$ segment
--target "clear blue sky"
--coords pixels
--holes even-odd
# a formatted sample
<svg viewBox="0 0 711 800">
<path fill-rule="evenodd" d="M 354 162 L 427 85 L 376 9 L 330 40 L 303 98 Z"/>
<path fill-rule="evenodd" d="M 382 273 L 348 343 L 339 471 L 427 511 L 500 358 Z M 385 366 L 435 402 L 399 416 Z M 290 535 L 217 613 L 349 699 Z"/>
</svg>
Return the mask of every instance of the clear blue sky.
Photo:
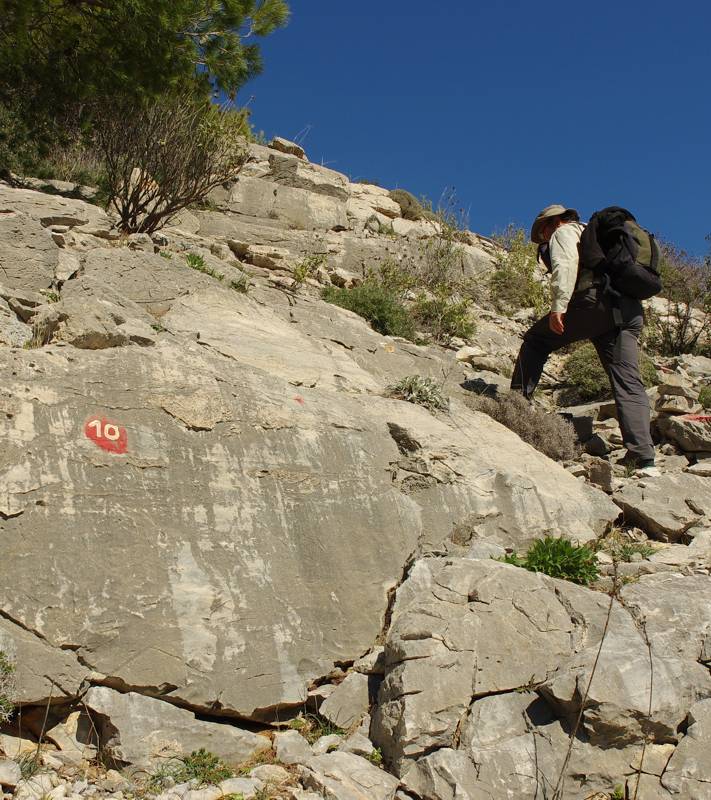
<svg viewBox="0 0 711 800">
<path fill-rule="evenodd" d="M 642 224 L 695 254 L 708 253 L 707 234 L 711 233 L 711 0 L 606 0 L 547 4 L 525 0 L 480 0 L 352 2 L 345 0 L 291 0 L 292 16 L 289 26 L 262 41 L 266 71 L 242 90 L 237 101 L 251 106 L 253 124 L 270 136 L 300 137 L 310 158 L 356 178 L 369 178 L 388 188 L 401 187 L 437 201 L 445 187 L 455 187 L 460 204 L 468 209 L 471 229 L 486 235 L 513 222 L 527 226 L 540 208 L 556 201 L 577 208 L 586 219 L 595 209 L 616 203 L 630 208 Z"/>
</svg>

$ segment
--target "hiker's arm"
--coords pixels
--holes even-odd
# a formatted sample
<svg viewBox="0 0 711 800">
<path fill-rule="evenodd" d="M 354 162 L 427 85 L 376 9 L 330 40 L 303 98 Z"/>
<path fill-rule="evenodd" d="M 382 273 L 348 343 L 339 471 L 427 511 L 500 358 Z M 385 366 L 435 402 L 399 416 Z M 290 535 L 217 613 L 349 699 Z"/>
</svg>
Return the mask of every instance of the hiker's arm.
<svg viewBox="0 0 711 800">
<path fill-rule="evenodd" d="M 551 311 L 555 313 L 565 313 L 574 289 L 577 278 L 579 261 L 578 244 L 580 237 L 579 226 L 571 224 L 565 224 L 558 228 L 550 240 L 550 252 L 552 269 L 551 284 L 551 290 L 552 298 Z"/>
</svg>

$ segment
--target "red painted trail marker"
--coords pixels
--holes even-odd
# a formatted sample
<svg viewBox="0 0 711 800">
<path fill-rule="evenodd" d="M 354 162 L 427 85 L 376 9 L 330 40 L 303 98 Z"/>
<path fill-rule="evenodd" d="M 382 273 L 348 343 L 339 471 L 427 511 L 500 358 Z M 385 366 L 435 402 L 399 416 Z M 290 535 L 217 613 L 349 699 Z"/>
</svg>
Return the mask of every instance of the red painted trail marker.
<svg viewBox="0 0 711 800">
<path fill-rule="evenodd" d="M 123 454 L 127 452 L 128 446 L 127 432 L 125 428 L 102 417 L 97 416 L 90 419 L 85 423 L 84 432 L 87 438 L 106 451 L 117 454 Z"/>
</svg>

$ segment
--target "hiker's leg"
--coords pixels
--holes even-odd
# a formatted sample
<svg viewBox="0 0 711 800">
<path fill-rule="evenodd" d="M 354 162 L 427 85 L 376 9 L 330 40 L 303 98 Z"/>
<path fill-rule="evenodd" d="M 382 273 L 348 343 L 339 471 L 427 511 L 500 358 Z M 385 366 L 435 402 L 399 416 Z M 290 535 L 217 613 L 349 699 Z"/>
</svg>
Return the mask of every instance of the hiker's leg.
<svg viewBox="0 0 711 800">
<path fill-rule="evenodd" d="M 548 315 L 537 321 L 524 335 L 523 340 L 511 380 L 511 390 L 522 392 L 527 399 L 532 395 L 539 381 L 546 362 L 551 353 L 572 343 L 601 335 L 613 327 L 612 314 L 597 297 L 597 290 L 593 289 L 574 297 L 569 306 L 564 319 L 564 332 L 560 335 L 550 331 Z"/>
<path fill-rule="evenodd" d="M 515 364 L 511 382 L 511 389 L 520 392 L 528 399 L 533 394 L 541 377 L 544 366 L 549 356 L 556 348 L 555 334 L 549 329 L 548 316 L 545 316 L 534 324 L 524 335 L 523 341 Z"/>
<path fill-rule="evenodd" d="M 630 456 L 637 461 L 654 460 L 655 452 L 650 430 L 650 412 L 649 399 L 640 375 L 638 339 L 643 325 L 643 318 L 640 302 L 624 300 L 623 316 L 625 321 L 619 332 L 615 330 L 593 340 L 599 356 L 610 378 L 623 440 Z"/>
</svg>

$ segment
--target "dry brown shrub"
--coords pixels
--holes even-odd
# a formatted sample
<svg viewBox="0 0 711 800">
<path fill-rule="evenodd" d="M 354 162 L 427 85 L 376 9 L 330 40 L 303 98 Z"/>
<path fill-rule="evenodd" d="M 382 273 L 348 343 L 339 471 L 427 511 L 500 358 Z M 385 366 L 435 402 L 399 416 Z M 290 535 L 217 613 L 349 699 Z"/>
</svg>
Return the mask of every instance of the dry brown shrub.
<svg viewBox="0 0 711 800">
<path fill-rule="evenodd" d="M 549 413 L 533 405 L 517 392 L 511 392 L 494 398 L 479 396 L 473 397 L 468 401 L 470 406 L 476 410 L 485 413 L 517 434 L 521 439 L 553 460 L 562 461 L 575 458 L 579 451 L 575 429 L 571 424 L 554 413 Z"/>
</svg>

